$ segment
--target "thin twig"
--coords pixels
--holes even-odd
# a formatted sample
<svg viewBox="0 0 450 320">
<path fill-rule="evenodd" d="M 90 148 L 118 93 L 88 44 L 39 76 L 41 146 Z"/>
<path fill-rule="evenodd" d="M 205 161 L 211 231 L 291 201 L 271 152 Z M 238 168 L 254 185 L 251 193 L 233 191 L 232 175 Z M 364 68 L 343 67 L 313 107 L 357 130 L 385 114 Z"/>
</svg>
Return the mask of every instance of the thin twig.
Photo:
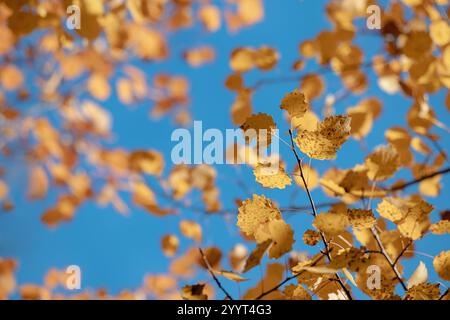
<svg viewBox="0 0 450 320">
<path fill-rule="evenodd" d="M 304 206 L 296 206 L 284 207 L 280 208 L 280 211 L 283 212 L 299 212 L 306 211 L 310 210 L 310 205 Z M 315 205 L 316 209 L 320 208 L 324 208 L 339 204 L 342 203 L 337 201 L 335 202 L 326 202 Z"/>
<path fill-rule="evenodd" d="M 302 168 L 302 164 L 294 144 L 293 134 L 291 129 L 289 129 L 289 132 L 291 144 L 291 148 L 297 161 L 300 173 L 300 176 L 304 185 L 311 207 L 314 218 L 317 216 L 317 211 L 304 175 Z M 326 240 L 324 233 L 321 230 L 319 233 L 325 249 L 325 254 L 331 263 L 331 258 L 329 246 Z M 351 294 L 342 281 L 338 273 L 335 273 L 336 280 L 337 280 L 344 291 L 346 295 L 349 300 L 353 300 Z"/>
<path fill-rule="evenodd" d="M 408 187 L 419 183 L 423 181 L 434 177 L 435 176 L 448 173 L 450 172 L 450 167 L 448 167 L 441 170 L 433 172 L 411 181 L 400 185 L 395 186 L 389 189 L 388 191 L 397 191 L 402 190 Z"/>
<path fill-rule="evenodd" d="M 222 285 L 214 273 L 202 249 L 200 247 L 198 248 L 204 262 L 209 272 L 218 286 L 229 300 L 233 300 L 233 298 L 231 296 Z"/>
<path fill-rule="evenodd" d="M 449 294 L 449 289 L 447 289 L 440 297 L 438 300 L 443 300 L 443 298 Z"/>
<path fill-rule="evenodd" d="M 381 253 L 385 258 L 394 272 L 401 285 L 405 291 L 407 291 L 407 287 L 403 281 L 399 272 L 393 263 L 390 257 L 387 253 L 376 229 L 372 227 L 371 229 L 370 229 L 380 249 Z"/>
<path fill-rule="evenodd" d="M 409 247 L 413 242 L 411 239 L 402 250 L 395 260 L 393 262 L 393 266 L 395 266 L 400 259 L 407 250 Z"/>
</svg>

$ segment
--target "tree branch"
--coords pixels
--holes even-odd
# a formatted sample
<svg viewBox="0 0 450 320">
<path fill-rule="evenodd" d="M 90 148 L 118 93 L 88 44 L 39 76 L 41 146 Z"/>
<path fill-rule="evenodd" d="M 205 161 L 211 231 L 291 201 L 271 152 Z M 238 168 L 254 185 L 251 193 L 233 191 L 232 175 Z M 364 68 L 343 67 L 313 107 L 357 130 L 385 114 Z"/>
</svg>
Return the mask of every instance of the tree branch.
<svg viewBox="0 0 450 320">
<path fill-rule="evenodd" d="M 303 173 L 301 161 L 299 157 L 296 149 L 294 143 L 293 135 L 291 129 L 289 129 L 289 132 L 291 144 L 291 148 L 297 161 L 302 181 L 308 196 L 309 201 L 313 212 L 313 216 L 316 217 L 317 213 L 310 191 Z M 325 236 L 323 232 L 319 230 L 319 233 L 324 246 L 325 252 L 324 252 L 330 262 L 331 262 L 331 258 L 329 246 Z M 338 273 L 335 273 L 336 280 L 337 280 L 349 300 L 353 300 L 351 294 L 342 281 Z"/>
<path fill-rule="evenodd" d="M 397 191 L 405 189 L 410 186 L 417 184 L 423 181 L 434 177 L 435 176 L 448 173 L 450 172 L 450 167 L 448 167 L 441 170 L 425 175 L 419 178 L 403 184 L 390 188 L 388 191 L 393 192 L 393 191 Z"/>
<path fill-rule="evenodd" d="M 204 262 L 209 272 L 218 286 L 229 300 L 233 300 L 233 298 L 231 296 L 222 285 L 214 273 L 202 249 L 200 247 L 198 248 Z"/>
<path fill-rule="evenodd" d="M 374 227 L 373 226 L 370 230 L 376 241 L 380 249 L 381 253 L 385 258 L 388 263 L 394 272 L 401 285 L 405 291 L 407 291 L 407 287 L 403 281 L 399 272 L 392 261 L 390 257 L 387 253 L 382 243 L 377 231 L 376 231 Z"/>
<path fill-rule="evenodd" d="M 310 205 L 307 205 L 303 206 L 296 206 L 284 207 L 280 208 L 280 211 L 283 212 L 294 212 L 307 211 L 311 208 Z M 315 205 L 316 210 L 317 209 L 320 208 L 324 208 L 332 206 L 341 203 L 340 201 L 337 201 L 333 202 L 326 202 Z"/>
<path fill-rule="evenodd" d="M 394 259 L 393 266 L 395 266 L 400 259 L 407 250 L 409 247 L 413 242 L 411 239 L 402 250 L 395 260 Z"/>
<path fill-rule="evenodd" d="M 443 300 L 449 293 L 449 289 L 447 289 L 440 297 L 438 300 Z"/>
</svg>

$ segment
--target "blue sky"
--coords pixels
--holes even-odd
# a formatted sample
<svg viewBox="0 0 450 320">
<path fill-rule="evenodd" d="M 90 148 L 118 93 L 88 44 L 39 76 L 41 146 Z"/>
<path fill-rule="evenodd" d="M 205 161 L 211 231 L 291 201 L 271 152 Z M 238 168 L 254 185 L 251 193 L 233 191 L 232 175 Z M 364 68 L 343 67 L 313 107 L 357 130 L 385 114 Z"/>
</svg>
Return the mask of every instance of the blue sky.
<svg viewBox="0 0 450 320">
<path fill-rule="evenodd" d="M 26 173 L 18 163 L 11 181 L 13 190 L 12 199 L 16 206 L 14 212 L 0 215 L 0 256 L 16 258 L 19 262 L 18 283 L 40 283 L 47 270 L 52 267 L 63 268 L 74 263 L 82 268 L 82 285 L 83 289 L 104 287 L 116 294 L 120 289 L 140 287 L 145 274 L 166 272 L 170 260 L 161 255 L 160 237 L 169 232 L 178 233 L 178 224 L 181 218 L 202 221 L 204 235 L 203 246 L 218 245 L 226 252 L 241 240 L 233 216 L 229 220 L 219 216 L 204 216 L 185 210 L 178 216 L 157 218 L 134 206 L 130 216 L 124 217 L 110 208 L 99 208 L 93 204 L 84 204 L 78 211 L 74 220 L 53 230 L 40 223 L 40 215 L 53 204 L 54 196 L 42 201 L 32 203 L 26 202 Z M 291 74 L 290 67 L 293 61 L 299 57 L 298 46 L 301 41 L 311 38 L 325 28 L 332 28 L 323 11 L 325 0 L 285 0 L 280 1 L 265 1 L 266 15 L 263 22 L 231 35 L 223 27 L 218 33 L 206 34 L 200 27 L 177 33 L 171 37 L 172 58 L 160 64 L 145 64 L 137 61 L 135 65 L 146 73 L 148 78 L 161 71 L 185 76 L 191 80 L 191 108 L 193 119 L 203 121 L 203 128 L 233 129 L 229 111 L 235 95 L 226 90 L 223 84 L 226 76 L 230 73 L 228 62 L 230 52 L 236 47 L 270 45 L 281 53 L 281 61 L 271 73 L 251 72 L 245 82 L 251 84 L 258 79 Z M 128 149 L 141 148 L 153 148 L 165 153 L 167 164 L 166 172 L 170 169 L 171 133 L 176 127 L 168 117 L 156 122 L 148 117 L 149 104 L 142 104 L 130 110 L 113 97 L 104 104 L 114 116 L 114 139 L 111 146 L 122 146 Z M 384 131 L 391 126 L 406 126 L 406 112 L 413 102 L 400 95 L 388 96 L 373 84 L 363 95 L 346 99 L 335 106 L 336 112 L 341 113 L 364 97 L 379 96 L 384 104 L 384 110 L 367 139 L 368 148 L 384 143 Z M 236 186 L 237 178 L 247 182 L 252 192 L 273 198 L 283 205 L 288 204 L 294 187 L 281 191 L 264 189 L 254 183 L 251 169 L 247 167 L 236 168 L 218 164 L 218 182 L 224 207 L 232 208 L 234 198 L 248 196 Z M 288 128 L 278 107 L 282 96 L 298 86 L 298 82 L 287 82 L 263 87 L 255 95 L 253 101 L 254 111 L 271 113 L 282 131 Z M 357 141 L 352 139 L 339 151 L 337 161 L 313 161 L 312 165 L 321 172 L 332 166 L 346 169 L 363 162 L 365 154 Z M 216 48 L 217 57 L 214 63 L 198 68 L 189 68 L 181 57 L 180 51 L 202 44 L 210 44 Z M 448 250 L 449 236 L 429 236 L 417 243 L 417 250 L 433 256 L 443 250 Z M 294 248 L 301 251 L 310 250 L 300 241 L 301 235 L 311 222 L 309 217 L 302 215 L 290 215 L 285 218 L 295 228 L 298 241 Z M 370 60 L 373 54 L 380 51 L 381 43 L 377 37 L 365 34 L 355 41 L 365 49 L 365 61 Z M 438 212 L 446 208 L 450 180 L 447 176 L 442 179 L 443 188 L 441 197 L 426 199 L 436 207 L 432 214 L 432 221 L 438 220 Z M 439 92 L 429 100 L 442 123 L 449 124 L 450 120 L 444 101 L 446 92 Z M 432 261 L 429 257 L 417 256 L 412 263 L 404 263 L 407 276 L 411 274 L 421 259 L 432 270 Z M 328 75 L 326 92 L 336 92 L 342 87 L 335 77 Z M 288 171 L 293 170 L 294 162 L 289 150 L 280 144 L 281 151 L 289 164 Z M 449 135 L 439 129 L 433 130 L 445 138 L 440 142 L 447 150 L 450 145 Z M 298 192 L 295 202 L 298 206 L 307 204 L 306 193 Z M 322 192 L 318 188 L 312 192 L 316 203 L 326 200 Z M 318 70 L 316 64 L 310 60 L 302 73 Z M 320 113 L 323 98 L 313 102 L 313 108 Z M 236 288 L 231 281 L 224 284 L 236 295 Z M 183 241 L 180 252 L 194 243 Z M 404 168 L 399 176 L 409 178 L 410 174 Z M 248 276 L 259 280 L 258 273 L 250 272 Z M 209 280 L 207 274 L 201 274 L 198 279 Z M 435 273 L 431 272 L 431 281 L 437 280 Z M 372 72 L 369 79 L 374 80 Z"/>
</svg>

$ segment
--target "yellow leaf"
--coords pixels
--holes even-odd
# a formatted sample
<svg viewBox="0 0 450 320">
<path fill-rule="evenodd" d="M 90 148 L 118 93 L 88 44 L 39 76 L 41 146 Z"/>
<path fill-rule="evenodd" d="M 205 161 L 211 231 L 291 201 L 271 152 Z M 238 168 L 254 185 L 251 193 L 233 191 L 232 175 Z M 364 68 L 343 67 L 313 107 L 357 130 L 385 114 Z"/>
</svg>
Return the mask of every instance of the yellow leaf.
<svg viewBox="0 0 450 320">
<path fill-rule="evenodd" d="M 279 210 L 271 200 L 266 198 L 264 195 L 260 196 L 254 194 L 252 199 L 248 199 L 242 202 L 242 203 L 238 210 L 239 211 L 238 215 L 237 224 L 241 230 L 241 231 L 250 236 L 253 236 L 259 227 L 261 225 L 265 224 L 265 223 L 275 219 L 281 219 L 281 214 Z"/>
<path fill-rule="evenodd" d="M 447 281 L 450 281 L 450 251 L 442 251 L 439 255 L 435 256 L 435 257 L 433 261 L 433 265 L 439 277 Z"/>
<path fill-rule="evenodd" d="M 201 242 L 202 238 L 202 229 L 200 225 L 194 221 L 190 220 L 182 220 L 180 223 L 179 228 L 180 226 L 180 232 L 186 237 L 190 239 L 192 239 L 198 242 Z"/>
<path fill-rule="evenodd" d="M 273 188 L 284 189 L 287 185 L 291 185 L 291 179 L 286 173 L 281 165 L 276 165 L 268 163 L 258 163 L 258 164 L 253 171 L 257 182 L 263 186 L 269 188 Z"/>
<path fill-rule="evenodd" d="M 320 123 L 315 131 L 310 131 L 306 130 L 298 132 L 295 141 L 302 152 L 312 158 L 321 160 L 332 159 L 336 157 L 336 152 L 347 139 L 350 133 L 350 118 L 347 116 L 334 116 L 325 118 L 323 122 Z"/>
<path fill-rule="evenodd" d="M 418 266 L 411 276 L 410 277 L 407 282 L 407 285 L 408 289 L 412 288 L 413 286 L 421 284 L 427 281 L 428 277 L 428 271 L 425 265 L 422 261 L 420 261 Z"/>
<path fill-rule="evenodd" d="M 304 94 L 295 89 L 293 92 L 289 93 L 282 99 L 281 103 L 280 108 L 287 111 L 291 119 L 295 117 L 301 117 L 309 110 L 309 105 L 306 99 Z"/>
<path fill-rule="evenodd" d="M 214 271 L 215 274 L 223 276 L 228 279 L 237 282 L 241 282 L 249 280 L 248 278 L 243 277 L 238 274 L 231 271 Z"/>
</svg>

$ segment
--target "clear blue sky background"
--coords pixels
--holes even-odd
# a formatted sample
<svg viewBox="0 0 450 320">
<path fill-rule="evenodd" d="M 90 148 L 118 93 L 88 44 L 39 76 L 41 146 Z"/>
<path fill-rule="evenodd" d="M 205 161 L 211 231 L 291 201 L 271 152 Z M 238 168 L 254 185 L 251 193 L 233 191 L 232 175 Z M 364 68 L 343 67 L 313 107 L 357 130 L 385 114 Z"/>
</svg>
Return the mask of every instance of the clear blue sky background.
<svg viewBox="0 0 450 320">
<path fill-rule="evenodd" d="M 185 211 L 179 216 L 159 218 L 133 207 L 130 217 L 124 217 L 110 208 L 101 209 L 91 203 L 83 205 L 72 222 L 51 230 L 39 222 L 41 214 L 54 203 L 54 195 L 43 201 L 32 203 L 25 201 L 26 175 L 21 164 L 16 164 L 11 179 L 13 191 L 12 198 L 16 206 L 12 214 L 0 214 L 0 256 L 17 258 L 20 265 L 17 275 L 19 283 L 42 283 L 42 278 L 50 267 L 64 268 L 74 263 L 82 268 L 82 289 L 103 287 L 115 293 L 125 288 L 136 288 L 141 285 L 144 275 L 150 273 L 162 273 L 167 270 L 170 260 L 164 257 L 160 249 L 160 237 L 169 232 L 178 233 L 178 223 L 182 217 L 202 221 L 204 236 L 203 246 L 217 245 L 227 252 L 235 244 L 242 241 L 235 226 L 235 218 L 227 219 L 211 216 L 203 217 L 196 213 Z M 298 44 L 302 41 L 313 37 L 324 28 L 332 28 L 323 11 L 325 0 L 284 0 L 280 1 L 265 1 L 266 15 L 263 22 L 232 35 L 223 28 L 217 33 L 205 34 L 200 27 L 174 35 L 171 39 L 172 55 L 168 61 L 160 64 L 136 64 L 150 77 L 161 71 L 187 76 L 191 82 L 192 109 L 193 119 L 202 120 L 204 128 L 233 128 L 230 118 L 230 107 L 235 95 L 226 90 L 223 84 L 225 78 L 230 72 L 228 61 L 230 52 L 236 47 L 269 45 L 276 48 L 281 54 L 281 61 L 271 74 L 251 73 L 247 79 L 247 83 L 253 83 L 256 79 L 290 74 L 290 66 L 298 56 Z M 130 111 L 113 97 L 105 105 L 114 116 L 115 139 L 112 145 L 134 148 L 154 148 L 164 153 L 169 163 L 171 146 L 170 136 L 174 126 L 170 119 L 165 118 L 158 122 L 151 121 L 148 116 L 148 105 L 144 104 Z M 370 90 L 358 98 L 349 98 L 335 106 L 337 113 L 343 113 L 347 107 L 354 105 L 361 98 L 376 95 L 384 102 L 384 110 L 367 139 L 369 150 L 375 146 L 384 143 L 384 132 L 388 127 L 406 125 L 406 113 L 412 102 L 400 95 L 388 96 L 372 84 Z M 252 192 L 266 195 L 275 199 L 282 205 L 289 204 L 291 193 L 297 186 L 281 191 L 270 191 L 256 185 L 250 168 L 244 167 L 237 169 L 223 165 L 215 167 L 220 173 L 218 180 L 221 191 L 221 198 L 226 208 L 232 208 L 234 199 L 238 197 L 246 198 L 246 194 L 236 186 L 236 180 L 240 178 L 247 181 Z M 297 81 L 263 87 L 254 97 L 254 108 L 256 112 L 266 112 L 272 114 L 282 130 L 287 128 L 278 106 L 282 97 L 297 86 Z M 358 163 L 362 163 L 365 155 L 358 142 L 352 139 L 339 151 L 337 160 L 324 162 L 314 161 L 312 165 L 322 172 L 332 165 L 347 169 Z M 179 53 L 183 50 L 200 44 L 211 44 L 217 49 L 217 57 L 213 64 L 194 69 L 187 66 Z M 429 236 L 418 242 L 417 250 L 433 256 L 449 248 L 449 236 Z M 295 249 L 302 251 L 312 251 L 301 242 L 301 235 L 311 222 L 309 217 L 292 214 L 285 219 L 294 226 L 297 238 Z M 438 212 L 448 207 L 448 187 L 450 181 L 448 176 L 442 180 L 443 193 L 438 199 L 432 198 L 426 199 L 436 207 L 432 215 L 433 222 L 438 219 Z M 364 49 L 366 62 L 382 47 L 378 37 L 367 35 L 359 37 L 357 41 Z M 431 104 L 444 124 L 450 124 L 450 118 L 444 104 L 445 92 L 440 92 L 432 97 Z M 432 258 L 418 255 L 414 263 L 404 263 L 407 277 L 412 273 L 420 260 L 424 261 L 431 273 L 430 280 L 437 281 L 432 265 Z M 328 75 L 326 92 L 336 92 L 342 87 L 335 77 Z M 294 163 L 288 149 L 280 144 L 282 153 L 289 163 L 289 172 L 293 169 Z M 450 141 L 447 134 L 438 128 L 433 130 L 446 138 L 441 142 L 445 149 L 449 149 Z M 307 204 L 306 194 L 300 191 L 295 202 L 298 206 Z M 319 188 L 312 193 L 317 203 L 326 199 Z M 324 102 L 322 98 L 313 103 L 314 109 L 319 113 Z M 304 72 L 317 70 L 315 63 L 309 61 Z M 236 285 L 225 280 L 225 285 L 236 295 Z M 183 241 L 181 252 L 194 243 Z M 248 276 L 259 280 L 259 272 L 250 272 Z M 403 168 L 401 177 L 410 178 L 409 172 Z M 200 274 L 199 279 L 210 280 L 206 274 Z"/>
</svg>

